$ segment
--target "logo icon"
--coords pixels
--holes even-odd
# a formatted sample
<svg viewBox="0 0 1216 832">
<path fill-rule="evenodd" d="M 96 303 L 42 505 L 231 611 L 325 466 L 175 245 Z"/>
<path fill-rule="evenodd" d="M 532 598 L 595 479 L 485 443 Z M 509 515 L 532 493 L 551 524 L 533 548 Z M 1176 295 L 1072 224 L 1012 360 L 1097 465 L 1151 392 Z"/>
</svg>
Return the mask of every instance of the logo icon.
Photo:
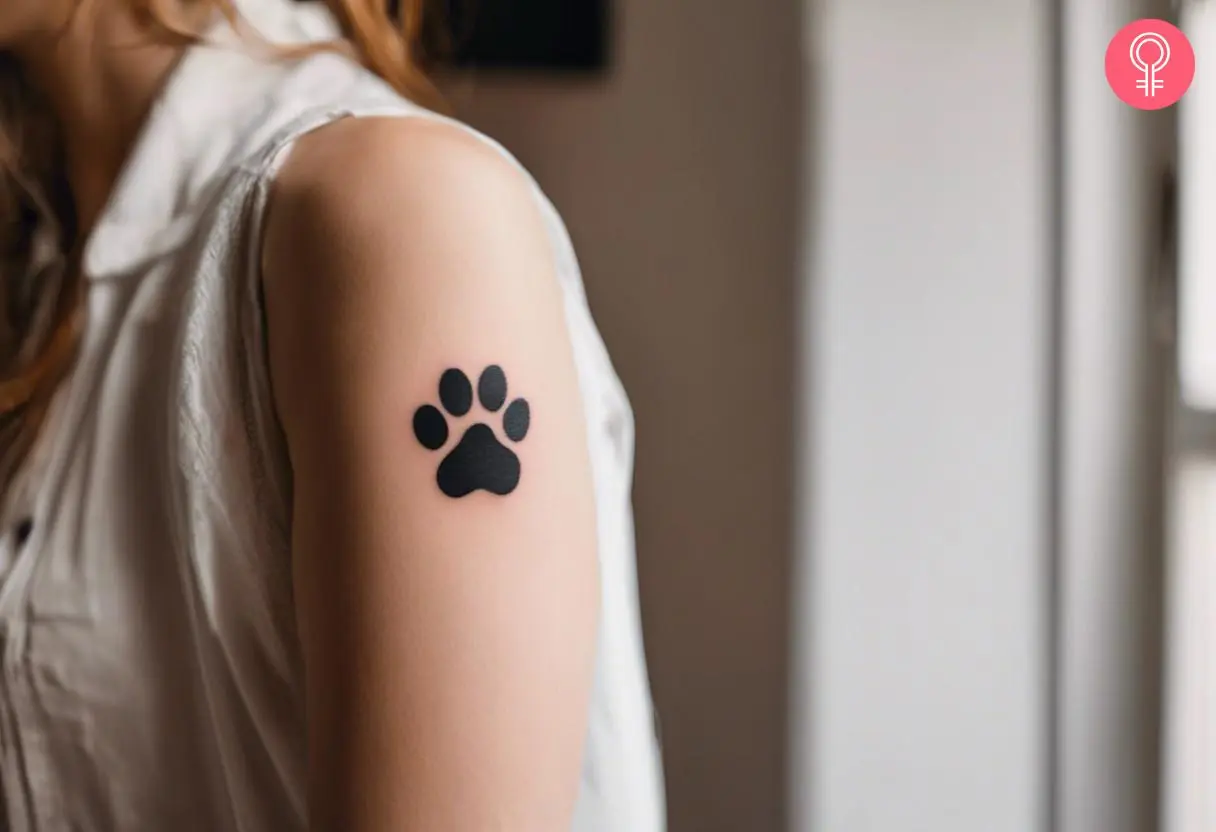
<svg viewBox="0 0 1216 832">
<path fill-rule="evenodd" d="M 1178 28 L 1163 20 L 1143 19 L 1127 25 L 1116 34 L 1108 46 L 1105 59 L 1106 77 L 1113 92 L 1126 104 L 1141 110 L 1160 110 L 1176 104 L 1191 85 L 1195 72 L 1195 55 L 1189 40 Z"/>
</svg>

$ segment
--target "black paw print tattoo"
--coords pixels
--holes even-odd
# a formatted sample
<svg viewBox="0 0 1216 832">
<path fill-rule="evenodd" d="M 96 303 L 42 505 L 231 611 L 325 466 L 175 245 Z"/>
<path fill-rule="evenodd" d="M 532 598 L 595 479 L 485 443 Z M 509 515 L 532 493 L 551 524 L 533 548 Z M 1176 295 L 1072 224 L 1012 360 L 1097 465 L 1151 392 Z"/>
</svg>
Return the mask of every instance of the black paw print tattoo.
<svg viewBox="0 0 1216 832">
<path fill-rule="evenodd" d="M 484 421 L 477 421 L 465 430 L 461 438 L 443 458 L 438 467 L 436 478 L 440 490 L 449 497 L 459 498 L 480 490 L 503 496 L 514 491 L 520 481 L 521 465 L 517 454 L 499 439 L 494 429 Z M 428 403 L 414 413 L 413 428 L 418 441 L 428 450 L 442 450 L 449 440 L 449 417 L 465 417 L 474 406 L 474 390 L 468 377 L 457 368 L 443 372 L 439 385 L 439 398 L 442 409 Z M 527 400 L 517 398 L 507 404 L 507 379 L 501 367 L 492 364 L 482 372 L 477 385 L 476 400 L 487 414 L 497 413 L 506 405 L 501 417 L 501 433 L 513 444 L 526 438 L 530 425 L 530 409 Z"/>
</svg>

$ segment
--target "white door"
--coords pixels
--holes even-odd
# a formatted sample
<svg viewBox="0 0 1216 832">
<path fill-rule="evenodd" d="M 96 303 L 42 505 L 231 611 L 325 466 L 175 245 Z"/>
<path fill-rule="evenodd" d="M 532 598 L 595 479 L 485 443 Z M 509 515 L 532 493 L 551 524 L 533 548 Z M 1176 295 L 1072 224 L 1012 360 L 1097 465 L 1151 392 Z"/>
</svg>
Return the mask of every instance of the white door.
<svg viewBox="0 0 1216 832">
<path fill-rule="evenodd" d="M 1182 26 L 1195 48 L 1197 71 L 1193 86 L 1179 107 L 1178 138 L 1179 215 L 1177 379 L 1174 428 L 1170 450 L 1170 510 L 1168 655 L 1163 832 L 1209 832 L 1216 827 L 1216 725 L 1212 703 L 1216 703 L 1216 86 L 1216 67 L 1210 59 L 1216 55 L 1216 6 L 1198 0 L 1182 3 Z"/>
<path fill-rule="evenodd" d="M 1159 318 L 1171 267 L 1167 260 L 1165 213 L 1173 131 L 1172 112 L 1145 113 L 1127 106 L 1111 94 L 1103 73 L 1108 42 L 1124 25 L 1143 17 L 1170 17 L 1169 3 L 1140 0 L 1060 0 L 1059 11 L 1061 187 L 1056 424 L 1054 519 L 1053 683 L 1050 832 L 1154 832 L 1159 828 L 1161 724 L 1164 440 L 1168 408 L 1164 380 L 1171 376 Z"/>
<path fill-rule="evenodd" d="M 1155 832 L 1160 816 L 1166 401 L 1168 335 L 1158 314 L 1169 274 L 1162 221 L 1173 134 L 1172 114 L 1135 112 L 1117 100 L 1104 82 L 1104 49 L 1119 28 L 1137 18 L 1169 16 L 1169 3 L 1144 0 L 1017 0 L 998 4 L 958 0 L 816 0 L 808 17 L 808 192 L 800 517 L 791 816 L 796 832 Z M 1212 817 L 1197 826 L 1167 832 L 1213 832 Z M 1208 631 L 1216 634 L 1215 593 Z"/>
</svg>

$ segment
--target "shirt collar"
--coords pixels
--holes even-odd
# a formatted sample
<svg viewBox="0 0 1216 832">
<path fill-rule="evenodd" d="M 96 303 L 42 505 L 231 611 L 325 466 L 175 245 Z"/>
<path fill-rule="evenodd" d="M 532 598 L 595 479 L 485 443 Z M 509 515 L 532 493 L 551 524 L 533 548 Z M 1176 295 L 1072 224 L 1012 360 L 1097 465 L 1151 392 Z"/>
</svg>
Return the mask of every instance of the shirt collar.
<svg viewBox="0 0 1216 832">
<path fill-rule="evenodd" d="M 107 202 L 85 245 L 83 267 L 87 280 L 101 280 L 140 272 L 146 265 L 179 246 L 194 228 L 197 214 L 208 195 L 232 168 L 234 154 L 245 125 L 260 113 L 267 94 L 283 70 L 245 33 L 237 32 L 223 17 L 217 17 L 198 44 L 190 46 L 171 72 L 151 110 Z M 320 14 L 316 3 L 296 4 L 286 0 L 237 0 L 243 19 L 271 44 L 299 43 L 334 37 L 336 28 Z"/>
</svg>

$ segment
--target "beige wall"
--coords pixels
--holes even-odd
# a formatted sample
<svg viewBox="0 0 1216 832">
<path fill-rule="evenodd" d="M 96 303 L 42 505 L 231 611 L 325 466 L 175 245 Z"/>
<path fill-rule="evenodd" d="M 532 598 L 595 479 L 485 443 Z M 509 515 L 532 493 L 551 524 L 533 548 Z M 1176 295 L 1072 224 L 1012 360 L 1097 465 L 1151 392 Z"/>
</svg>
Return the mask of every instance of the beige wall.
<svg viewBox="0 0 1216 832">
<path fill-rule="evenodd" d="M 635 407 L 638 429 L 635 499 L 644 620 L 654 689 L 661 712 L 672 832 L 778 832 L 783 826 L 790 508 L 799 102 L 799 16 L 797 0 L 618 0 L 617 65 L 607 79 L 566 81 L 480 78 L 449 89 L 462 116 L 501 140 L 535 173 L 568 221 L 583 263 L 591 305 Z"/>
</svg>

